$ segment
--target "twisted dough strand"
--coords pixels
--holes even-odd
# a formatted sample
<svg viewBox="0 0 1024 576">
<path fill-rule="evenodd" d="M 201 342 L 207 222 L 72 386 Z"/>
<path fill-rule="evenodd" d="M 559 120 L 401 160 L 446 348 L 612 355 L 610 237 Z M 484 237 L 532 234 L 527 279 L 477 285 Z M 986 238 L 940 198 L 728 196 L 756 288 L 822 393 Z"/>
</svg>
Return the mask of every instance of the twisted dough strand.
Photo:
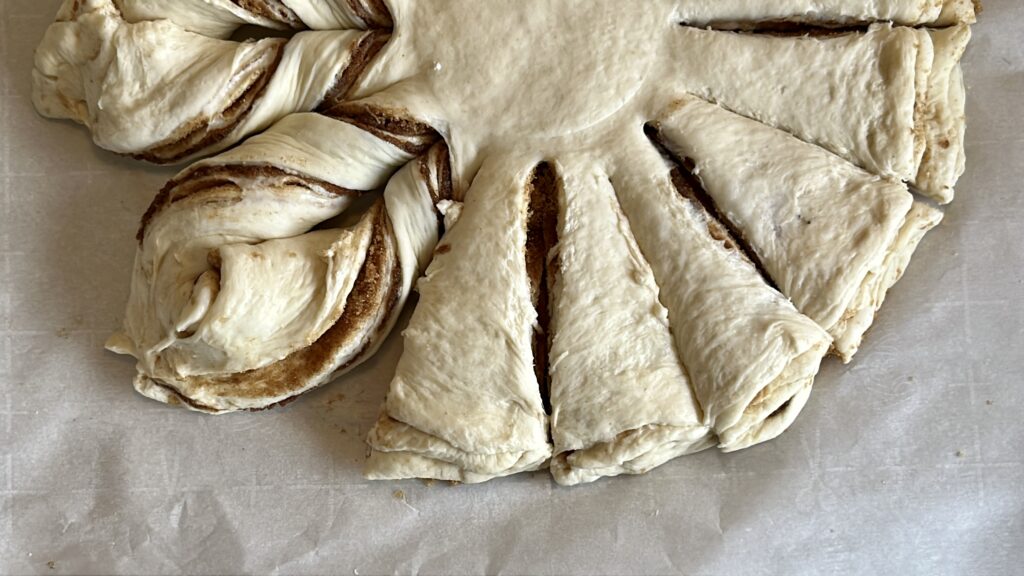
<svg viewBox="0 0 1024 576">
<path fill-rule="evenodd" d="M 156 163 L 176 163 L 222 150 L 288 114 L 330 106 L 347 96 L 358 77 L 388 39 L 388 31 L 331 30 L 301 32 L 289 39 L 267 38 L 253 42 L 235 42 L 222 37 L 244 22 L 271 27 L 295 26 L 269 17 L 279 13 L 268 7 L 279 2 L 247 2 L 248 10 L 225 0 L 193 0 L 184 3 L 154 2 L 143 0 L 92 0 L 68 2 L 46 34 L 35 56 L 33 101 L 43 116 L 71 119 L 87 126 L 100 147 Z M 315 27 L 354 27 L 367 22 L 321 15 L 309 24 Z M 286 3 L 302 14 L 324 3 Z M 194 25 L 193 21 L 217 23 L 217 30 Z M 356 13 L 351 3 L 337 14 Z"/>
<path fill-rule="evenodd" d="M 173 0 L 115 0 L 115 4 L 124 19 L 130 22 L 166 19 L 185 29 L 211 37 L 226 38 L 240 26 L 249 25 L 278 30 L 298 30 L 302 29 L 323 30 L 388 28 L 392 25 L 390 12 L 381 0 Z"/>
<path fill-rule="evenodd" d="M 428 127 L 411 120 L 394 120 L 420 130 L 419 145 L 400 148 L 354 124 L 320 114 L 294 114 L 231 151 L 195 164 L 170 181 L 153 202 L 142 221 L 131 292 L 123 332 L 111 338 L 108 348 L 138 358 L 136 388 L 143 394 L 165 402 L 182 402 L 194 409 L 209 412 L 264 408 L 290 399 L 334 377 L 371 355 L 388 333 L 437 240 L 439 225 L 435 204 L 451 196 L 447 148 Z M 366 192 L 386 186 L 384 194 L 353 224 L 346 225 L 347 211 Z"/>
</svg>

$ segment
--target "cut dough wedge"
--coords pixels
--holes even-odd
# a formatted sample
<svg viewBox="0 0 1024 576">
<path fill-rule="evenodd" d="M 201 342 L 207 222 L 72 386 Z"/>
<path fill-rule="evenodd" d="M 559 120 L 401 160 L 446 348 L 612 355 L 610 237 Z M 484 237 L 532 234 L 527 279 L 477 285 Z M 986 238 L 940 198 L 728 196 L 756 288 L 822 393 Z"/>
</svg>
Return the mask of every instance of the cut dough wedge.
<svg viewBox="0 0 1024 576">
<path fill-rule="evenodd" d="M 959 62 L 971 35 L 966 23 L 939 30 L 874 24 L 864 33 L 854 32 L 831 36 L 780 36 L 726 32 L 684 28 L 678 36 L 677 55 L 684 89 L 737 113 L 788 132 L 805 141 L 822 147 L 875 174 L 908 182 L 941 204 L 951 201 L 955 183 L 964 170 L 964 91 Z M 687 57 L 690 53 L 712 54 L 702 58 Z"/>
<path fill-rule="evenodd" d="M 919 58 L 919 50 L 931 51 L 927 33 L 908 28 L 894 28 L 888 25 L 873 25 L 867 32 L 825 37 L 785 37 L 683 28 L 677 38 L 677 72 L 690 93 L 719 104 L 732 111 L 786 131 L 807 142 L 817 144 L 875 174 L 908 181 L 916 175 L 924 144 L 915 131 L 915 107 L 917 96 L 927 80 L 927 69 L 919 73 L 919 66 L 931 65 L 930 57 Z"/>
<path fill-rule="evenodd" d="M 382 33 L 353 31 L 301 32 L 290 39 L 268 38 L 253 42 L 239 42 L 203 36 L 180 27 L 168 20 L 124 21 L 113 0 L 89 0 L 68 11 L 67 18 L 51 25 L 36 52 L 33 76 L 33 100 L 40 113 L 48 117 L 72 119 L 89 127 L 96 144 L 109 150 L 158 163 L 174 163 L 222 150 L 290 113 L 314 110 L 326 100 L 343 95 L 386 36 Z"/>
<path fill-rule="evenodd" d="M 914 199 L 904 184 L 876 177 L 821 148 L 799 140 L 786 133 L 692 97 L 683 98 L 658 120 L 662 142 L 672 153 L 693 163 L 693 169 L 721 217 L 738 232 L 782 292 L 804 313 L 832 334 L 837 354 L 847 363 L 852 357 L 890 285 L 881 278 L 894 282 L 900 277 L 885 268 L 905 264 L 917 243 L 898 242 L 902 229 L 918 229 L 922 223 L 908 216 Z"/>
<path fill-rule="evenodd" d="M 148 397 L 212 413 L 264 408 L 288 400 L 323 383 L 372 354 L 390 330 L 416 278 L 426 264 L 438 235 L 438 215 L 434 207 L 441 195 L 432 176 L 442 158 L 433 150 L 392 177 L 413 156 L 358 128 L 313 113 L 292 116 L 230 152 L 193 165 L 169 183 L 144 215 L 123 330 L 109 339 L 108 348 L 137 358 L 136 390 Z M 353 225 L 337 224 L 311 229 L 344 213 L 359 194 L 385 185 L 385 194 Z"/>
<path fill-rule="evenodd" d="M 559 161 L 562 178 L 557 254 L 551 263 L 554 270 L 551 364 L 551 428 L 555 452 L 551 467 L 556 482 L 568 485 L 591 481 L 604 476 L 643 473 L 675 457 L 713 446 L 714 442 L 678 356 L 669 327 L 667 311 L 658 299 L 658 289 L 651 270 L 637 246 L 607 176 L 598 166 L 582 161 Z"/>
<path fill-rule="evenodd" d="M 545 466 L 551 455 L 547 419 L 534 366 L 533 346 L 538 316 L 530 297 L 532 289 L 526 263 L 527 216 L 530 209 L 528 186 L 534 162 L 505 160 L 485 165 L 468 190 L 460 218 L 439 244 L 433 260 L 418 285 L 420 299 L 404 335 L 404 349 L 388 392 L 384 409 L 367 441 L 372 450 L 364 472 L 370 479 L 429 478 L 475 483 Z"/>
<path fill-rule="evenodd" d="M 832 338 L 810 319 L 799 313 L 785 297 L 769 286 L 718 225 L 705 212 L 683 182 L 673 176 L 653 147 L 642 148 L 643 134 L 639 134 L 629 169 L 611 177 L 639 246 L 652 267 L 669 319 L 680 358 L 686 369 L 704 413 L 705 421 L 719 437 L 719 447 L 729 452 L 774 438 L 791 424 L 807 400 L 822 357 L 827 353 Z"/>
</svg>

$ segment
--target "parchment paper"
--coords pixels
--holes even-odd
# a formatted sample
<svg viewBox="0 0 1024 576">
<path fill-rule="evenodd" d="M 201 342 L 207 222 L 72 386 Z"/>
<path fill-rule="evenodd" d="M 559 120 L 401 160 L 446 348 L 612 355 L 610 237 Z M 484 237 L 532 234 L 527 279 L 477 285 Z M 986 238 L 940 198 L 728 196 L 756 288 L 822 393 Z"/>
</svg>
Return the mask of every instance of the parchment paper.
<svg viewBox="0 0 1024 576">
<path fill-rule="evenodd" d="M 38 118 L 30 104 L 31 53 L 56 11 L 58 0 L 0 0 L 0 124 L 3 218 L 0 257 L 0 573 L 400 573 L 971 574 L 1020 574 L 1024 567 L 1024 211 L 1024 36 L 1024 5 L 1018 0 L 988 0 L 964 64 L 969 87 L 968 169 L 943 225 L 926 239 L 852 365 L 827 361 L 807 407 L 793 428 L 773 442 L 729 456 L 710 451 L 676 460 L 644 477 L 623 477 L 573 489 L 557 488 L 543 472 L 470 487 L 415 482 L 371 483 L 360 478 L 365 433 L 373 421 L 402 345 L 396 333 L 374 359 L 349 376 L 284 408 L 262 413 L 209 417 L 148 401 L 131 390 L 132 361 L 103 351 L 104 338 L 119 325 L 126 297 L 137 222 L 153 195 L 175 170 L 151 168 L 97 149 L 79 126 Z"/>
</svg>

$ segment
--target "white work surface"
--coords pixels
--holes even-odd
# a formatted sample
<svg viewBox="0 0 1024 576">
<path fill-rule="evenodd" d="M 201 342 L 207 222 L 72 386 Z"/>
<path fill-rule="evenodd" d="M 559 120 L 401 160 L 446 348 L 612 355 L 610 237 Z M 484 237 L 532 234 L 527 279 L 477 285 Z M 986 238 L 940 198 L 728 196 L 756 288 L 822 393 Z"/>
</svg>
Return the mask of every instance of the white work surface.
<svg viewBox="0 0 1024 576">
<path fill-rule="evenodd" d="M 29 101 L 32 52 L 56 11 L 58 0 L 0 0 L 0 183 L 3 211 L 0 257 L 0 573 L 440 573 L 929 574 L 1020 574 L 1024 569 L 1024 72 L 1024 5 L 1018 0 L 988 0 L 964 63 L 969 91 L 968 168 L 942 226 L 928 235 L 851 366 L 827 359 L 808 405 L 792 428 L 775 441 L 727 456 L 712 450 L 671 462 L 644 477 L 618 477 L 571 489 L 556 487 L 544 471 L 475 486 L 367 481 L 361 478 L 365 434 L 375 417 L 402 345 L 395 332 L 377 356 L 350 375 L 279 410 L 211 417 L 148 401 L 130 388 L 134 362 L 102 350 L 104 338 L 119 325 L 127 293 L 137 223 L 152 197 L 174 170 L 148 167 L 94 148 L 84 128 L 38 118 Z"/>
</svg>

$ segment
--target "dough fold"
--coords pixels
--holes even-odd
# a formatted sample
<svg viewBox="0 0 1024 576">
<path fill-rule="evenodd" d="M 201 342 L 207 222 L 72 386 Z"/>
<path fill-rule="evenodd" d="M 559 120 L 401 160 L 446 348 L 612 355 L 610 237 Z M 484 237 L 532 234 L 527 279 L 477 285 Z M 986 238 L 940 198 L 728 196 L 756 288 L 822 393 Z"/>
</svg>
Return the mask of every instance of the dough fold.
<svg viewBox="0 0 1024 576">
<path fill-rule="evenodd" d="M 964 149 L 966 97 L 960 62 L 971 36 L 971 29 L 962 24 L 943 29 L 927 31 L 933 45 L 933 60 L 924 97 L 918 103 L 918 113 L 926 144 L 918 172 L 912 183 L 917 190 L 939 203 L 944 204 L 951 202 L 954 195 L 954 186 L 965 170 L 966 158 Z"/>
<path fill-rule="evenodd" d="M 686 369 L 703 412 L 705 423 L 717 434 L 721 450 L 732 451 L 774 438 L 791 424 L 808 399 L 815 374 L 832 341 L 828 334 L 765 282 L 753 264 L 742 253 L 725 231 L 705 212 L 684 180 L 667 166 L 639 130 L 630 139 L 631 162 L 611 179 L 639 246 L 652 268 L 680 358 Z"/>
<path fill-rule="evenodd" d="M 683 97 L 656 121 L 663 144 L 674 154 L 693 163 L 692 169 L 718 213 L 738 234 L 743 243 L 752 250 L 775 284 L 800 310 L 832 334 L 835 350 L 845 363 L 851 359 L 887 291 L 899 276 L 886 268 L 909 260 L 914 247 L 898 240 L 903 229 L 919 228 L 922 224 L 909 216 L 914 199 L 904 184 L 874 176 L 819 147 L 801 141 L 788 134 L 692 97 Z M 893 258 L 893 252 L 910 250 Z"/>
<path fill-rule="evenodd" d="M 96 144 L 108 150 L 157 163 L 175 163 L 222 150 L 292 112 L 309 111 L 343 97 L 387 38 L 386 32 L 322 31 L 300 32 L 290 39 L 270 38 L 245 43 L 194 33 L 166 19 L 125 21 L 113 0 L 84 0 L 66 4 L 57 21 L 49 27 L 36 52 L 33 76 L 33 103 L 43 116 L 73 120 L 89 127 Z M 191 13 L 172 2 L 160 2 L 174 13 Z"/>
<path fill-rule="evenodd" d="M 484 164 L 468 191 L 458 221 L 443 237 L 423 278 L 418 281 L 419 302 L 403 335 L 404 346 L 381 416 L 368 438 L 371 454 L 364 473 L 370 479 L 434 478 L 473 483 L 545 466 L 551 455 L 548 425 L 535 365 L 534 342 L 539 322 L 526 260 L 530 172 L 537 162 L 522 158 L 503 157 Z"/>
<path fill-rule="evenodd" d="M 603 476 L 643 473 L 677 456 L 701 450 L 714 444 L 672 339 L 667 312 L 658 298 L 658 285 L 638 246 L 606 173 L 594 162 L 568 156 L 557 163 L 562 182 L 559 190 L 558 245 L 550 265 L 554 272 L 551 331 L 551 427 L 555 453 L 551 468 L 556 482 L 568 485 L 595 480 Z"/>
<path fill-rule="evenodd" d="M 931 63 L 929 58 L 918 58 L 920 50 L 931 50 L 928 34 L 908 28 L 875 23 L 866 33 L 850 33 L 827 37 L 748 34 L 681 28 L 677 37 L 677 70 L 688 92 L 745 116 L 781 129 L 805 141 L 819 145 L 873 173 L 909 182 L 916 174 L 924 144 L 922 131 L 915 129 L 915 99 L 928 77 L 918 73 L 918 66 Z"/>
<path fill-rule="evenodd" d="M 136 389 L 143 394 L 163 402 L 181 402 L 194 409 L 213 413 L 263 408 L 285 401 L 325 382 L 371 355 L 388 333 L 437 240 L 439 217 L 434 205 L 451 191 L 436 175 L 446 173 L 447 154 L 442 143 L 414 162 L 412 155 L 352 125 L 314 114 L 294 115 L 228 153 L 193 165 L 174 178 L 154 201 L 143 220 L 123 331 L 110 338 L 108 348 L 137 358 Z M 386 185 L 384 193 L 359 217 L 345 213 L 360 195 Z"/>
</svg>

